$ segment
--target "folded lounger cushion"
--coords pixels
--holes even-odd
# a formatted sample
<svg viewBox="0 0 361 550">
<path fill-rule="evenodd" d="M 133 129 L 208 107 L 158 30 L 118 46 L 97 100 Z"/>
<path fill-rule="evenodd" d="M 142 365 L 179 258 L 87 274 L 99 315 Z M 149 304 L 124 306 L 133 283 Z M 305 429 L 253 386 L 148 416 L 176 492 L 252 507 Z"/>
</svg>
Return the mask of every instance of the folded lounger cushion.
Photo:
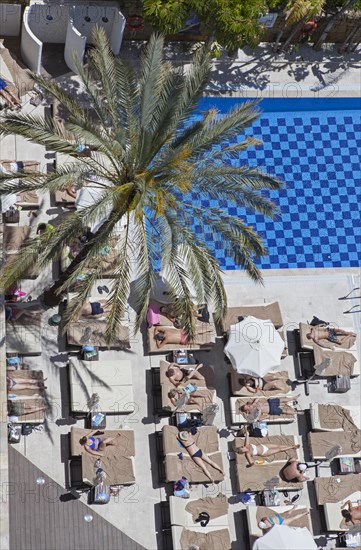
<svg viewBox="0 0 361 550">
<path fill-rule="evenodd" d="M 164 461 L 165 465 L 166 481 L 175 481 L 184 476 L 191 482 L 197 482 L 201 483 L 209 481 L 201 469 L 195 463 L 184 448 L 179 442 L 177 437 L 178 429 L 173 426 L 164 426 L 162 431 L 163 435 L 163 450 L 165 457 Z M 209 426 L 199 428 L 197 433 L 193 436 L 197 447 L 206 453 L 215 462 L 223 469 L 222 460 L 222 456 L 219 450 L 219 440 L 216 426 Z M 223 480 L 223 476 L 216 470 L 209 466 L 210 470 L 215 481 L 219 481 Z M 182 459 L 179 457 L 181 452 Z"/>
<path fill-rule="evenodd" d="M 341 445 L 341 452 L 336 456 L 341 457 L 361 457 L 361 429 L 355 429 L 351 431 L 335 432 L 310 432 L 308 435 L 308 442 L 311 456 L 315 459 L 325 459 L 327 452 L 337 445 Z"/>
<path fill-rule="evenodd" d="M 188 528 L 177 526 L 172 526 L 171 531 L 172 529 L 173 550 L 187 550 L 194 545 L 200 549 L 198 550 L 231 550 L 231 541 L 229 531 L 228 529 L 223 529 L 219 527 L 194 527 Z"/>
<path fill-rule="evenodd" d="M 105 471 L 107 476 L 105 482 L 108 485 L 131 484 L 135 482 L 133 459 L 135 455 L 134 438 L 134 430 L 105 430 L 102 437 L 108 437 L 113 438 L 120 434 L 118 445 L 107 446 L 101 459 L 101 468 Z M 87 452 L 79 442 L 83 436 L 88 435 L 91 431 L 72 427 L 70 434 L 70 447 L 72 456 L 76 456 L 81 455 L 82 461 L 82 474 L 83 482 L 92 485 L 96 474 L 97 467 L 95 467 L 96 456 Z"/>
<path fill-rule="evenodd" d="M 286 512 L 291 512 L 291 516 L 295 516 L 307 510 L 307 506 L 296 506 L 296 509 L 291 506 L 277 506 L 273 507 L 257 506 L 247 506 L 246 508 L 248 529 L 251 549 L 255 541 L 258 538 L 264 535 L 264 532 L 260 529 L 259 524 L 263 517 L 274 517 L 277 513 L 281 515 Z M 295 520 L 290 523 L 290 527 L 306 527 L 312 532 L 309 515 L 304 515 L 303 517 Z"/>
<path fill-rule="evenodd" d="M 342 349 L 326 350 L 316 345 L 313 350 L 315 364 L 315 368 L 324 361 L 330 359 L 330 363 L 322 374 L 323 377 L 338 376 L 336 375 L 347 376 L 356 376 L 360 375 L 360 365 L 357 350 L 347 351 Z"/>
<path fill-rule="evenodd" d="M 236 307 L 228 307 L 226 315 L 221 323 L 221 329 L 223 333 L 227 333 L 231 325 L 238 323 L 240 317 L 253 316 L 264 321 L 270 319 L 273 323 L 276 329 L 281 328 L 283 325 L 282 315 L 280 309 L 279 302 L 268 303 L 251 305 L 247 305 Z"/>
<path fill-rule="evenodd" d="M 73 197 L 65 190 L 58 190 L 54 192 L 55 203 L 60 206 L 64 205 L 74 207 L 75 209 L 75 197 Z"/>
<path fill-rule="evenodd" d="M 6 349 L 7 353 L 16 353 L 22 355 L 37 355 L 41 354 L 41 319 L 42 311 L 35 307 L 26 308 L 24 304 L 18 304 L 6 307 L 12 307 L 14 311 L 14 315 L 18 315 L 17 310 L 21 310 L 21 315 L 18 319 L 11 320 L 6 321 Z"/>
<path fill-rule="evenodd" d="M 133 412 L 135 407 L 133 394 L 132 379 L 132 369 L 130 360 L 96 361 L 81 361 L 73 356 L 69 361 L 69 372 L 71 399 L 71 410 L 74 412 L 87 412 L 87 402 L 93 394 L 99 395 L 99 410 L 108 413 L 126 413 Z"/>
<path fill-rule="evenodd" d="M 233 396 L 247 396 L 251 398 L 254 397 L 273 397 L 285 395 L 291 391 L 291 385 L 286 381 L 289 381 L 289 375 L 287 371 L 272 371 L 272 374 L 276 374 L 279 375 L 279 379 L 284 387 L 284 391 L 277 390 L 273 390 L 269 391 L 258 390 L 254 393 L 248 391 L 246 387 L 240 384 L 239 379 L 242 376 L 233 369 L 230 374 L 231 390 Z"/>
<path fill-rule="evenodd" d="M 310 332 L 313 327 L 310 325 L 301 322 L 299 325 L 300 342 L 301 348 L 306 349 L 312 349 L 317 346 L 319 346 L 323 348 L 334 349 L 338 348 L 343 349 L 353 350 L 357 348 L 355 348 L 356 338 L 352 336 L 338 336 L 338 340 L 342 343 L 338 344 L 333 343 L 328 340 L 321 340 L 319 344 L 317 344 L 312 340 L 307 338 L 307 334 Z M 353 328 L 349 329 L 343 329 L 347 331 L 353 332 Z"/>
<path fill-rule="evenodd" d="M 246 404 L 249 399 L 253 399 L 251 398 L 230 397 L 230 406 L 231 410 L 232 424 L 241 424 L 249 422 L 246 415 L 240 411 L 240 407 L 245 404 Z M 296 417 L 296 411 L 294 415 L 271 415 L 263 419 L 268 423 L 290 423 L 294 421 Z M 260 397 L 258 398 L 266 400 L 270 398 L 264 397 Z M 273 397 L 270 399 L 274 399 L 277 397 Z"/>
<path fill-rule="evenodd" d="M 195 522 L 201 512 L 206 512 L 209 514 L 210 518 L 208 525 L 210 527 L 228 527 L 228 501 L 226 496 L 220 493 L 215 497 L 207 497 L 196 499 L 185 499 L 174 496 L 169 497 L 170 518 L 172 526 L 173 525 L 188 527 L 198 527 L 200 524 Z"/>
<path fill-rule="evenodd" d="M 353 405 L 342 407 L 338 405 L 330 404 L 310 403 L 310 412 L 312 428 L 313 430 L 322 431 L 334 431 L 338 432 L 347 431 L 352 431 L 356 428 L 361 428 L 361 411 L 359 405 Z"/>
</svg>

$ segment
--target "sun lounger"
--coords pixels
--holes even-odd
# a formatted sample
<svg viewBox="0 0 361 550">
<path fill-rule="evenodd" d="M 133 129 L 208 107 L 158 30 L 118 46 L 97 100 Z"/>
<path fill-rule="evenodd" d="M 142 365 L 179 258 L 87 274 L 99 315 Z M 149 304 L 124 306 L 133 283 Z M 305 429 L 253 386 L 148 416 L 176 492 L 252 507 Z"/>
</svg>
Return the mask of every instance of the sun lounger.
<svg viewBox="0 0 361 550">
<path fill-rule="evenodd" d="M 45 421 L 45 412 L 46 404 L 43 397 L 36 397 L 24 399 L 18 398 L 8 398 L 8 412 L 9 420 L 14 423 L 21 423 L 40 424 Z M 32 411 L 34 412 L 27 412 Z"/>
<path fill-rule="evenodd" d="M 71 411 L 81 413 L 88 412 L 87 403 L 91 396 L 96 393 L 99 397 L 99 410 L 108 413 L 126 413 L 133 412 L 135 407 L 133 393 L 131 360 L 95 361 L 81 361 L 72 356 L 69 361 L 70 397 L 71 395 Z"/>
<path fill-rule="evenodd" d="M 307 334 L 310 332 L 313 327 L 310 325 L 300 322 L 299 326 L 300 344 L 302 349 L 306 349 L 311 350 L 317 347 L 325 348 L 330 350 L 339 349 L 347 350 L 351 351 L 356 350 L 356 338 L 351 336 L 339 336 L 338 338 L 341 342 L 341 344 L 336 344 L 329 341 L 325 339 L 320 341 L 320 344 L 317 344 L 311 340 L 307 338 Z M 352 328 L 350 329 L 346 328 L 346 331 L 352 332 L 355 330 Z"/>
<path fill-rule="evenodd" d="M 162 431 L 163 435 L 163 446 L 166 481 L 175 481 L 184 476 L 192 483 L 203 483 L 209 481 L 201 469 L 195 463 L 188 454 L 186 450 L 180 444 L 177 439 L 178 429 L 173 426 L 164 426 Z M 222 456 L 219 450 L 219 441 L 217 432 L 217 428 L 213 426 L 210 427 L 202 426 L 194 436 L 195 444 L 222 468 Z M 219 481 L 223 480 L 223 476 L 217 471 L 210 466 L 214 480 Z M 183 459 L 178 458 L 179 453 L 182 453 Z"/>
<path fill-rule="evenodd" d="M 282 470 L 286 462 L 276 462 L 260 464 L 255 464 L 252 468 L 248 468 L 245 460 L 243 456 L 236 454 L 236 469 L 237 491 L 240 492 L 260 492 L 266 489 L 274 489 L 282 491 L 285 490 L 298 490 L 303 488 L 303 482 L 291 482 L 285 481 L 282 477 Z"/>
<path fill-rule="evenodd" d="M 336 503 L 343 502 L 348 499 L 356 490 L 361 491 L 361 474 L 348 474 L 348 475 L 325 477 L 317 477 L 314 481 L 317 500 L 317 505 L 324 505 L 327 503 Z"/>
<path fill-rule="evenodd" d="M 340 445 L 342 449 L 340 453 L 336 456 L 341 457 L 361 457 L 361 432 L 358 428 L 352 431 L 334 432 L 310 432 L 308 435 L 308 440 L 311 457 L 315 460 L 326 459 L 326 453 L 335 446 Z"/>
<path fill-rule="evenodd" d="M 68 192 L 65 190 L 58 190 L 54 192 L 55 205 L 62 206 L 69 208 L 75 208 L 75 197 L 70 196 Z"/>
<path fill-rule="evenodd" d="M 164 345 L 159 349 L 154 338 L 155 328 L 162 329 L 162 326 L 152 327 L 147 329 L 148 349 L 148 353 L 165 353 L 169 351 L 177 350 L 181 348 L 189 350 L 211 350 L 215 342 L 216 333 L 215 328 L 213 323 L 203 323 L 199 322 L 196 326 L 197 331 L 196 334 L 195 339 L 192 343 L 188 343 L 184 345 L 178 344 L 170 344 Z M 165 326 L 168 331 L 173 327 Z M 212 332 L 204 332 L 209 330 Z"/>
<path fill-rule="evenodd" d="M 233 396 L 246 396 L 250 398 L 259 397 L 271 397 L 284 396 L 292 390 L 291 385 L 287 385 L 287 380 L 289 380 L 289 375 L 287 371 L 272 371 L 273 374 L 278 373 L 285 383 L 285 389 L 288 391 L 282 392 L 278 390 L 266 391 L 259 390 L 255 393 L 250 392 L 243 386 L 239 383 L 239 379 L 241 375 L 233 369 L 230 374 L 231 392 Z"/>
<path fill-rule="evenodd" d="M 21 316 L 15 320 L 6 320 L 6 349 L 7 353 L 17 353 L 23 355 L 40 355 L 42 350 L 41 345 L 41 316 L 42 312 L 40 309 L 33 307 L 27 308 L 25 304 L 20 303 L 12 306 L 8 305 L 5 307 L 12 307 L 14 311 L 14 316 L 16 316 L 18 311 L 21 310 Z"/>
<path fill-rule="evenodd" d="M 292 506 L 277 506 L 273 507 L 257 506 L 247 506 L 246 509 L 248 529 L 250 544 L 250 549 L 258 538 L 264 535 L 264 533 L 258 525 L 263 517 L 271 517 L 277 514 L 281 515 L 285 512 L 292 511 L 292 515 L 297 515 L 304 511 L 308 511 L 306 506 L 297 506 L 294 510 Z M 289 525 L 292 527 L 305 527 L 312 532 L 311 524 L 309 515 L 306 515 L 301 518 L 295 520 Z"/>
<path fill-rule="evenodd" d="M 30 226 L 23 226 L 3 225 L 3 249 L 5 253 L 6 259 L 9 261 L 17 255 L 20 254 L 23 247 L 26 243 L 30 236 L 31 230 Z M 36 278 L 39 274 L 39 268 L 35 267 L 30 268 L 27 273 L 23 275 L 23 277 L 30 278 Z"/>
<path fill-rule="evenodd" d="M 240 407 L 244 404 L 246 404 L 249 399 L 253 398 L 251 396 L 247 398 L 235 397 L 230 397 L 230 406 L 231 412 L 232 424 L 243 424 L 250 423 L 246 415 L 240 411 Z M 295 421 L 296 417 L 296 411 L 293 415 L 269 416 L 263 419 L 268 423 L 290 423 Z M 265 397 L 261 397 L 258 399 L 268 399 Z"/>
<path fill-rule="evenodd" d="M 278 302 L 273 302 L 271 303 L 267 303 L 251 305 L 247 305 L 236 307 L 231 307 L 227 308 L 226 316 L 220 324 L 220 328 L 223 333 L 227 333 L 231 325 L 238 323 L 240 317 L 252 316 L 258 319 L 266 320 L 270 319 L 273 323 L 276 329 L 283 327 L 283 321 L 280 307 Z"/>
<path fill-rule="evenodd" d="M 39 198 L 37 192 L 33 189 L 28 191 L 24 191 L 14 194 L 5 195 L 2 200 L 3 204 L 3 212 L 16 203 L 19 206 L 24 209 L 27 208 L 39 208 Z M 24 173 L 39 172 L 40 163 L 37 161 L 20 161 L 2 160 L 0 163 L 0 171 L 13 173 L 15 172 L 19 172 L 19 178 L 23 172 Z"/>
<path fill-rule="evenodd" d="M 348 531 L 350 527 L 349 525 L 346 525 L 345 520 L 341 514 L 341 506 L 343 506 L 346 500 L 350 500 L 354 506 L 357 506 L 361 496 L 361 484 L 359 484 L 359 489 L 350 494 L 346 498 L 341 500 L 336 503 L 324 503 L 324 512 L 327 530 L 330 531 Z"/>
<path fill-rule="evenodd" d="M 116 237 L 109 241 L 109 249 L 103 249 L 104 253 L 98 255 L 97 257 L 93 258 L 93 264 L 98 270 L 101 265 L 102 272 L 100 277 L 104 278 L 110 278 L 114 277 L 115 272 L 118 262 L 120 250 L 119 245 L 119 241 Z M 62 251 L 60 259 L 60 270 L 64 273 L 75 256 L 72 256 L 70 247 L 66 246 Z M 94 269 L 85 269 L 83 273 L 89 273 L 94 272 Z"/>
<path fill-rule="evenodd" d="M 357 350 L 347 351 L 341 349 L 327 350 L 323 349 L 316 345 L 313 350 L 315 363 L 315 368 L 326 360 L 330 360 L 329 366 L 323 371 L 322 376 L 327 377 L 340 375 L 341 376 L 360 376 L 360 365 Z"/>
<path fill-rule="evenodd" d="M 217 527 L 196 527 L 186 528 L 179 526 L 172 526 L 171 530 L 172 532 L 173 550 L 188 550 L 192 545 L 196 545 L 201 550 L 231 550 L 231 541 L 229 531 L 228 529 L 224 529 Z"/>
<path fill-rule="evenodd" d="M 360 405 L 353 405 L 342 407 L 338 405 L 330 404 L 310 403 L 310 412 L 312 428 L 313 430 L 322 431 L 334 431 L 338 432 L 354 430 L 356 428 L 361 428 L 361 410 Z"/>
<path fill-rule="evenodd" d="M 200 526 L 193 520 L 197 519 L 201 512 L 207 512 L 210 516 L 209 527 L 228 527 L 228 501 L 226 496 L 220 493 L 215 497 L 208 497 L 196 499 L 186 499 L 173 496 L 169 496 L 169 504 L 171 525 L 178 526 L 182 526 L 187 528 L 198 527 Z"/>
<path fill-rule="evenodd" d="M 22 383 L 25 383 L 30 380 L 38 380 L 40 384 L 44 385 L 43 371 L 17 369 L 19 370 L 7 370 L 6 376 L 10 379 L 14 379 L 18 380 Z M 44 390 L 38 388 L 32 389 L 18 389 L 18 385 L 15 384 L 8 392 L 8 398 L 13 395 L 22 399 L 29 398 L 35 399 L 40 397 L 41 398 L 44 394 Z"/>
<path fill-rule="evenodd" d="M 100 318 L 81 317 L 77 320 L 71 322 L 68 327 L 67 332 L 67 341 L 69 345 L 76 346 L 82 346 L 87 344 L 104 348 L 130 349 L 130 340 L 129 317 L 127 311 L 116 335 L 114 335 L 109 345 L 107 342 L 105 336 L 107 322 L 106 318 Z M 90 297 L 89 302 L 105 302 L 96 297 Z M 75 295 L 69 292 L 68 300 L 75 299 Z"/>
<path fill-rule="evenodd" d="M 204 366 L 199 369 L 200 374 L 204 375 L 203 380 L 196 380 L 197 390 L 191 397 L 198 402 L 193 404 L 187 404 L 180 409 L 189 412 L 199 412 L 216 402 L 216 391 L 211 387 L 206 387 L 206 377 L 209 384 L 213 383 L 214 375 L 213 370 L 209 366 Z M 170 364 L 166 361 L 160 361 L 160 379 L 161 385 L 162 407 L 164 411 L 174 411 L 175 407 L 172 403 L 169 397 L 169 392 L 176 387 L 169 381 L 169 380 L 165 374 Z M 178 385 L 178 388 L 184 388 L 188 383 L 187 381 Z"/>
<path fill-rule="evenodd" d="M 134 430 L 105 430 L 103 436 L 112 438 L 122 434 L 117 445 L 107 446 L 101 459 L 101 467 L 105 471 L 107 476 L 104 482 L 108 485 L 125 485 L 134 483 L 135 479 L 133 463 L 133 457 L 135 456 L 134 435 Z M 96 456 L 88 453 L 79 442 L 82 437 L 89 434 L 91 430 L 86 430 L 72 427 L 70 434 L 70 448 L 71 456 L 75 457 L 80 455 L 82 460 L 82 478 L 84 483 L 92 485 L 96 474 L 97 467 L 95 466 Z"/>
</svg>

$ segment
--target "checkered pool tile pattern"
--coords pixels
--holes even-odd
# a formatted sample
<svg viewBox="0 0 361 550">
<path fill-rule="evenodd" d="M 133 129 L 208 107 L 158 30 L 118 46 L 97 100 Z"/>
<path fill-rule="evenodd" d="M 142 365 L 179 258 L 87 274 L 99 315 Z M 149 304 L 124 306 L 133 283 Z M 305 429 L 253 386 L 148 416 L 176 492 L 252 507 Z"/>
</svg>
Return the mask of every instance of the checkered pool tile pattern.
<svg viewBox="0 0 361 550">
<path fill-rule="evenodd" d="M 266 112 L 245 132 L 262 140 L 264 145 L 250 148 L 236 161 L 259 167 L 283 180 L 285 184 L 281 191 L 268 191 L 268 196 L 278 205 L 280 212 L 277 218 L 272 220 L 243 209 L 193 197 L 202 206 L 219 206 L 226 209 L 231 214 L 242 218 L 262 235 L 269 254 L 256 262 L 261 269 L 278 268 L 306 268 L 359 266 L 361 257 L 361 233 L 360 220 L 361 186 L 360 158 L 361 144 L 361 124 L 359 110 L 334 111 L 290 112 Z M 218 260 L 222 269 L 236 269 L 231 256 L 222 243 L 213 243 L 209 234 L 208 243 Z M 244 140 L 244 134 L 231 139 L 230 143 Z"/>
</svg>

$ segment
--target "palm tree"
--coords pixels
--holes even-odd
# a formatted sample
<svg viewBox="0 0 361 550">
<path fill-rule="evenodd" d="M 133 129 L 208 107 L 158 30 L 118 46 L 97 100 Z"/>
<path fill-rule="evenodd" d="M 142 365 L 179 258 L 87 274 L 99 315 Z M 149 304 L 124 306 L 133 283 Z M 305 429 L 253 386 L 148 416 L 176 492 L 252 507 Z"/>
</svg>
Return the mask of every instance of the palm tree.
<svg viewBox="0 0 361 550">
<path fill-rule="evenodd" d="M 326 0 L 289 0 L 285 8 L 286 16 L 285 25 L 277 36 L 273 49 L 279 52 L 286 51 L 295 36 L 301 32 L 306 22 L 311 18 L 320 13 Z M 290 32 L 287 38 L 280 46 L 280 41 L 286 32 Z"/>
<path fill-rule="evenodd" d="M 153 36 L 143 54 L 138 73 L 112 54 L 104 32 L 98 28 L 94 34 L 94 43 L 86 68 L 77 63 L 83 101 L 73 97 L 55 82 L 33 74 L 33 79 L 67 112 L 64 125 L 52 118 L 20 113 L 5 114 L 1 122 L 0 133 L 20 135 L 51 150 L 78 157 L 71 163 L 60 167 L 53 173 L 24 175 L 20 181 L 3 174 L 2 194 L 28 189 L 54 192 L 75 184 L 78 188 L 97 187 L 98 200 L 83 209 L 66 213 L 55 231 L 48 231 L 34 239 L 2 270 L 0 283 L 5 289 L 21 278 L 29 267 L 36 264 L 41 270 L 60 256 L 65 246 L 98 220 L 102 221 L 79 253 L 51 288 L 52 305 L 59 303 L 63 294 L 76 284 L 77 298 L 68 306 L 64 319 L 64 328 L 78 316 L 82 305 L 88 300 L 92 286 L 102 275 L 101 251 L 115 235 L 120 219 L 127 222 L 121 238 L 121 246 L 109 301 L 111 309 L 108 315 L 106 335 L 109 342 L 119 326 L 128 300 L 131 280 L 136 296 L 136 330 L 145 316 L 157 269 L 166 269 L 171 299 L 176 300 L 177 311 L 182 318 L 187 335 L 194 335 L 191 289 L 193 285 L 198 303 L 213 303 L 216 316 L 221 317 L 226 309 L 226 297 L 221 271 L 204 238 L 205 231 L 212 234 L 214 241 L 223 241 L 237 265 L 243 267 L 254 281 L 261 282 L 261 275 L 253 260 L 265 253 L 264 245 L 254 229 L 222 208 L 202 208 L 192 198 L 190 193 L 248 208 L 272 217 L 275 211 L 274 203 L 262 195 L 262 189 L 277 189 L 283 184 L 276 178 L 237 161 L 241 151 L 260 142 L 251 137 L 230 145 L 228 141 L 253 123 L 259 115 L 257 103 L 249 102 L 238 105 L 225 116 L 219 117 L 214 109 L 192 118 L 210 75 L 210 57 L 205 47 L 199 50 L 188 70 L 163 60 L 163 37 Z M 78 142 L 89 144 L 95 152 L 89 157 L 78 156 Z M 198 231 L 192 226 L 195 219 L 198 225 Z"/>
<path fill-rule="evenodd" d="M 334 27 L 337 22 L 346 11 L 351 9 L 357 0 L 346 0 L 344 4 L 340 8 L 340 9 L 333 14 L 328 21 L 325 26 L 320 36 L 316 42 L 313 47 L 314 50 L 319 51 L 326 40 L 329 33 Z"/>
</svg>

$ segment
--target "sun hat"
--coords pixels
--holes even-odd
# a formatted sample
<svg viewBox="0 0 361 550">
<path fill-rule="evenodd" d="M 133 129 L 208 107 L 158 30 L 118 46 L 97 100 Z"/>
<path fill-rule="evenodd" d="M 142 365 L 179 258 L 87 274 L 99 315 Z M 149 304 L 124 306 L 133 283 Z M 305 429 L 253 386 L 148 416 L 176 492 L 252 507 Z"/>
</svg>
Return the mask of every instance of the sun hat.
<svg viewBox="0 0 361 550">
<path fill-rule="evenodd" d="M 183 440 L 188 440 L 189 438 L 189 432 L 187 431 L 183 431 L 179 433 L 179 438 Z"/>
</svg>

